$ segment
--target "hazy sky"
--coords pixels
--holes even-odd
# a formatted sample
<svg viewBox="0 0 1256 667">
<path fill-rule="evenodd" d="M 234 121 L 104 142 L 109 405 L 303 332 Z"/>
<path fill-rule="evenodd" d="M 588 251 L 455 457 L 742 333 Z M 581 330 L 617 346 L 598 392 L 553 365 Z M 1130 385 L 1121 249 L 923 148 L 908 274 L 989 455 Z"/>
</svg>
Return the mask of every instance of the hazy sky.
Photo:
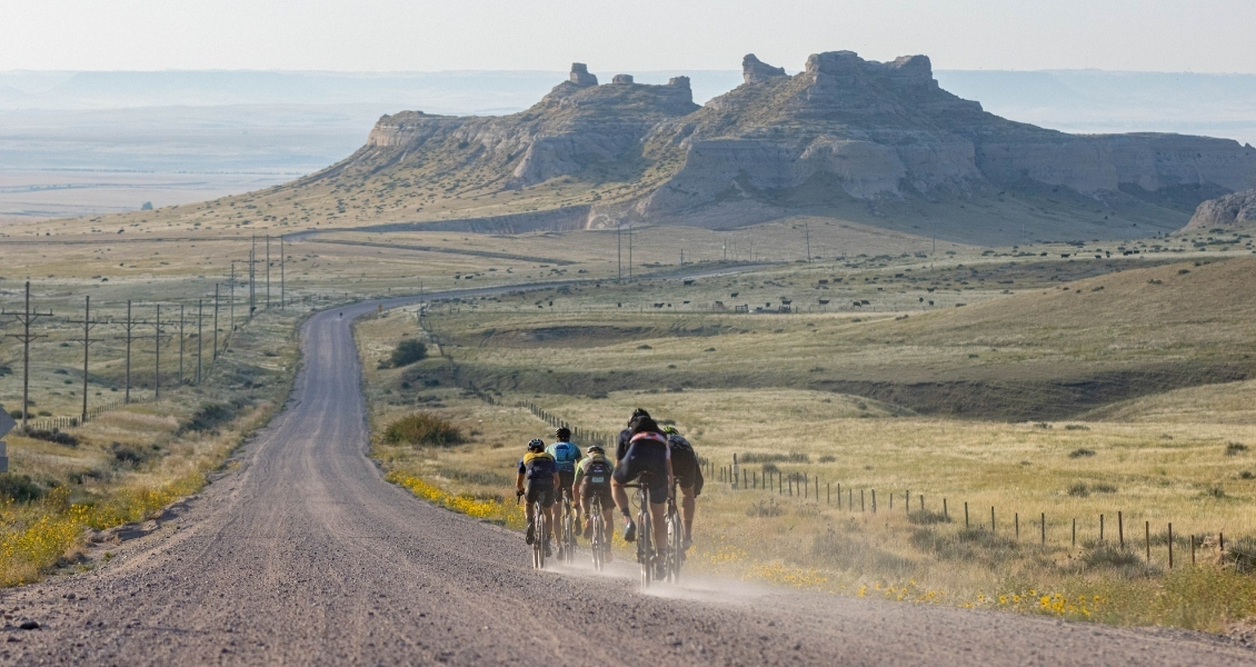
<svg viewBox="0 0 1256 667">
<path fill-rule="evenodd" d="M 572 60 L 588 62 L 593 70 L 736 69 L 747 51 L 792 71 L 799 69 L 809 53 L 846 48 L 880 61 L 904 54 L 927 53 L 938 69 L 1103 69 L 1256 73 L 1256 51 L 1249 36 L 1256 21 L 1254 0 L 844 0 L 547 0 L 172 0 L 5 0 L 0 22 L 0 70 L 217 69 L 302 69 L 359 71 L 489 69 L 564 69 Z"/>
</svg>

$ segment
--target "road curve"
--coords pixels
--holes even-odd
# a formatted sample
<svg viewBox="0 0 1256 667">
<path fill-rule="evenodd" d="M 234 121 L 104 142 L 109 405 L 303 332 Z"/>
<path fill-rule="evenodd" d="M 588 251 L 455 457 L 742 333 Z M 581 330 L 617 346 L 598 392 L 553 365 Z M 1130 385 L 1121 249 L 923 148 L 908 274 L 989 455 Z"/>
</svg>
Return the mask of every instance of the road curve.
<svg viewBox="0 0 1256 667">
<path fill-rule="evenodd" d="M 374 301 L 314 315 L 302 329 L 305 364 L 289 406 L 239 454 L 240 465 L 177 510 L 180 516 L 149 537 L 127 543 L 93 572 L 0 592 L 0 607 L 8 618 L 28 617 L 43 625 L 36 630 L 3 629 L 0 662 L 7 664 L 123 665 L 262 664 L 270 665 L 519 664 L 527 665 L 664 664 L 776 665 L 987 664 L 1223 665 L 1256 664 L 1256 653 L 1219 639 L 1188 633 L 1123 629 L 1016 615 L 798 593 L 728 581 L 705 581 L 652 595 L 639 594 L 629 568 L 620 576 L 594 575 L 584 570 L 534 572 L 520 535 L 430 505 L 387 483 L 366 456 L 367 432 L 358 361 L 350 330 L 351 318 L 376 308 Z"/>
</svg>

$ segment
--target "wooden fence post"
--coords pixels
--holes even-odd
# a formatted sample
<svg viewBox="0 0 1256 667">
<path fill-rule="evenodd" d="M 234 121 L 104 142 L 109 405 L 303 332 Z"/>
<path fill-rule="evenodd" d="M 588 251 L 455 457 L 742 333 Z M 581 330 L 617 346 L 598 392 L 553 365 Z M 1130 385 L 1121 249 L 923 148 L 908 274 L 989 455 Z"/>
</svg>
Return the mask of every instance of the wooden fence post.
<svg viewBox="0 0 1256 667">
<path fill-rule="evenodd" d="M 1145 525 L 1145 537 L 1146 557 L 1146 561 L 1148 564 L 1151 562 L 1150 557 L 1150 522 L 1146 520 Z"/>
<path fill-rule="evenodd" d="M 1099 518 L 1099 542 L 1102 543 L 1104 542 L 1104 515 L 1100 513 Z"/>
<path fill-rule="evenodd" d="M 1173 569 L 1174 562 L 1173 557 L 1173 542 L 1172 525 L 1170 521 L 1168 524 L 1168 550 L 1169 568 Z"/>
<path fill-rule="evenodd" d="M 863 489 L 861 489 L 861 513 L 864 513 L 866 511 L 865 498 L 865 493 Z"/>
<path fill-rule="evenodd" d="M 991 532 L 993 535 L 996 531 L 995 526 L 995 508 L 993 505 L 991 508 Z"/>
<path fill-rule="evenodd" d="M 1123 550 L 1125 547 L 1123 531 L 1123 512 L 1118 511 L 1118 533 L 1119 547 Z"/>
<path fill-rule="evenodd" d="M 944 521 L 949 523 L 949 514 L 947 506 L 947 500 L 944 496 L 943 501 L 943 509 Z"/>
<path fill-rule="evenodd" d="M 1076 534 L 1077 534 L 1076 526 L 1077 522 L 1075 517 L 1072 521 L 1072 546 L 1076 547 L 1077 538 Z"/>
<path fill-rule="evenodd" d="M 968 503 L 966 500 L 964 503 L 965 526 L 965 530 L 968 530 L 970 527 L 969 514 Z"/>
<path fill-rule="evenodd" d="M 872 513 L 876 514 L 877 510 L 876 494 L 875 489 L 871 489 L 871 505 Z"/>
<path fill-rule="evenodd" d="M 1045 520 L 1045 511 L 1041 515 L 1041 544 L 1045 546 L 1046 541 Z"/>
<path fill-rule="evenodd" d="M 1019 541 L 1019 513 L 1014 513 L 1014 518 L 1015 538 L 1018 543 Z"/>
</svg>

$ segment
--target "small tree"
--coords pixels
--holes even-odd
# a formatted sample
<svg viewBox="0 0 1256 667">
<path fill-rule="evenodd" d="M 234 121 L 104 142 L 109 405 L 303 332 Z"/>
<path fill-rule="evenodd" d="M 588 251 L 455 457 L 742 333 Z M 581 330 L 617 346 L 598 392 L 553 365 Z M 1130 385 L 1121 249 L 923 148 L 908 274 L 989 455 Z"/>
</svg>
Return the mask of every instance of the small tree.
<svg viewBox="0 0 1256 667">
<path fill-rule="evenodd" d="M 395 349 L 390 356 L 390 363 L 392 367 L 398 368 L 412 364 L 422 360 L 426 358 L 427 354 L 426 346 L 420 341 L 415 339 L 407 339 L 398 343 Z"/>
</svg>

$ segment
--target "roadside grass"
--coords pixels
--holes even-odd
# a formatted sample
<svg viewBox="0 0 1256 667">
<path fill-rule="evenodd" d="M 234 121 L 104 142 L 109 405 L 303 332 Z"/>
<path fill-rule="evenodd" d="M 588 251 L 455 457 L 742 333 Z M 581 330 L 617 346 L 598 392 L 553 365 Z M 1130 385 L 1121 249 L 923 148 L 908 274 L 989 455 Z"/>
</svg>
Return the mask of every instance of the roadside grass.
<svg viewBox="0 0 1256 667">
<path fill-rule="evenodd" d="M 248 434 L 268 422 L 286 399 L 299 364 L 295 328 L 303 314 L 273 312 L 261 315 L 240 331 L 202 384 L 168 391 L 160 402 L 143 403 L 105 414 L 85 425 L 67 431 L 79 441 L 74 447 L 9 434 L 10 475 L 29 476 L 43 494 L 33 502 L 0 501 L 0 587 L 29 583 L 61 566 L 74 565 L 87 528 L 99 530 L 143 519 L 177 499 L 197 492 Z M 193 418 L 206 407 L 227 403 L 235 406 L 232 418 L 199 426 Z"/>
<path fill-rule="evenodd" d="M 1195 292 L 1180 285 L 1164 307 L 1140 315 L 1147 298 L 1137 291 L 1152 278 L 1171 288 L 1178 266 L 1153 267 L 1070 283 L 1068 297 L 1119 295 L 1083 309 L 1039 285 L 1012 296 L 987 295 L 985 305 L 895 320 L 893 313 L 854 323 L 850 315 L 755 316 L 622 313 L 614 304 L 625 293 L 611 288 L 555 296 L 554 306 L 534 295 L 437 306 L 424 319 L 435 335 L 419 331 L 413 311 L 394 311 L 356 325 L 374 432 L 412 412 L 438 415 L 472 434 L 467 443 L 449 448 L 392 447 L 376 436 L 373 452 L 387 470 L 400 470 L 452 496 L 502 500 L 526 440 L 547 435 L 548 426 L 515 404 L 528 401 L 587 431 L 616 432 L 636 406 L 673 422 L 718 469 L 739 455 L 756 488 L 735 490 L 710 473 L 699 509 L 693 566 L 713 574 L 888 599 L 1007 610 L 1118 624 L 1159 624 L 1218 632 L 1256 612 L 1251 577 L 1225 564 L 1215 536 L 1224 532 L 1228 548 L 1256 532 L 1251 452 L 1229 445 L 1256 441 L 1244 401 L 1212 401 L 1236 385 L 1176 389 L 1197 396 L 1165 420 L 1157 391 L 1120 403 L 1120 419 L 1096 409 L 1084 421 L 1035 418 L 1029 421 L 924 416 L 896 404 L 843 393 L 796 378 L 826 373 L 898 379 L 924 376 L 940 383 L 986 378 L 1019 379 L 1045 388 L 1062 381 L 1057 366 L 1132 363 L 1149 356 L 1182 358 L 1181 369 L 1201 360 L 1240 358 L 1253 333 L 1241 322 L 1253 305 L 1237 294 L 1220 309 L 1205 303 L 1251 268 L 1249 260 L 1190 268 Z M 377 369 L 375 362 L 407 335 L 430 344 L 434 356 L 408 369 Z M 770 478 L 807 475 L 807 498 L 762 486 L 768 466 Z M 1174 523 L 1175 569 L 1168 569 L 1165 527 Z M 1152 559 L 1143 556 L 1143 522 L 1151 523 Z M 675 301 L 682 288 L 674 284 L 630 286 L 669 291 Z M 693 383 L 695 365 L 720 382 Z M 1187 534 L 1197 537 L 1196 565 L 1191 566 Z M 1115 546 L 1119 511 L 1127 548 Z M 771 272 L 736 277 L 758 286 Z M 1090 318 L 1102 310 L 1113 330 Z M 1042 545 L 1039 518 L 1045 513 L 1047 542 Z M 1099 515 L 1105 518 L 1104 540 L 1099 539 Z M 1081 484 L 1088 494 L 1068 493 Z"/>
</svg>

